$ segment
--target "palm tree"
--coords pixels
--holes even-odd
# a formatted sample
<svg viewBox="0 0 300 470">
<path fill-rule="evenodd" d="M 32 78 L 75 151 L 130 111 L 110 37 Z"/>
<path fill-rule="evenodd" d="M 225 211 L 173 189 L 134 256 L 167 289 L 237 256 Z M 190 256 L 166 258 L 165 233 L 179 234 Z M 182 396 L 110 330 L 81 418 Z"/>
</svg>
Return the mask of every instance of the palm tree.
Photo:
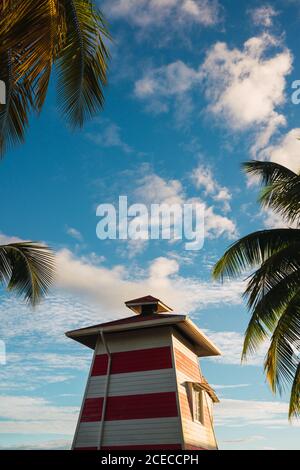
<svg viewBox="0 0 300 470">
<path fill-rule="evenodd" d="M 46 293 L 53 279 L 54 271 L 54 257 L 51 249 L 43 245 L 31 242 L 20 242 L 0 246 L 0 283 L 6 285 L 9 291 L 13 291 L 20 295 L 25 300 L 35 306 Z"/>
<path fill-rule="evenodd" d="M 216 264 L 213 271 L 214 278 L 222 280 L 226 277 L 238 276 L 245 272 L 257 269 L 248 278 L 248 283 L 244 295 L 251 313 L 251 318 L 246 331 L 242 356 L 244 360 L 249 353 L 254 353 L 263 341 L 270 340 L 270 345 L 265 360 L 264 366 L 267 379 L 273 392 L 282 392 L 287 386 L 291 386 L 289 412 L 289 418 L 300 416 L 300 299 L 300 231 L 299 227 L 300 219 L 300 175 L 279 164 L 268 162 L 251 161 L 243 164 L 247 173 L 259 178 L 264 186 L 259 198 L 262 207 L 272 209 L 275 213 L 280 214 L 290 228 L 282 228 L 258 231 L 246 236 L 233 244 Z"/>
<path fill-rule="evenodd" d="M 109 56 L 105 42 L 109 37 L 108 29 L 101 13 L 93 0 L 1 0 L 0 11 L 0 79 L 6 84 L 6 104 L 0 107 L 0 158 L 10 145 L 24 141 L 26 128 L 28 127 L 30 112 L 35 111 L 40 112 L 44 104 L 52 71 L 55 65 L 59 107 L 68 124 L 74 128 L 82 126 L 86 119 L 94 115 L 102 108 L 104 103 L 103 88 L 107 80 L 107 64 Z"/>
</svg>

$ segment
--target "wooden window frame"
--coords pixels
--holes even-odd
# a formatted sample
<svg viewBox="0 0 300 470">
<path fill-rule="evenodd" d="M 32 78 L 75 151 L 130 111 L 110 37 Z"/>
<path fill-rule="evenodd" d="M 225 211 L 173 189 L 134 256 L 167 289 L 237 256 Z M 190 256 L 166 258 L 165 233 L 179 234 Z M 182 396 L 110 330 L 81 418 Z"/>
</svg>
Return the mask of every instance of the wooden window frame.
<svg viewBox="0 0 300 470">
<path fill-rule="evenodd" d="M 193 388 L 193 421 L 201 424 L 204 425 L 204 391 L 199 389 Z"/>
</svg>

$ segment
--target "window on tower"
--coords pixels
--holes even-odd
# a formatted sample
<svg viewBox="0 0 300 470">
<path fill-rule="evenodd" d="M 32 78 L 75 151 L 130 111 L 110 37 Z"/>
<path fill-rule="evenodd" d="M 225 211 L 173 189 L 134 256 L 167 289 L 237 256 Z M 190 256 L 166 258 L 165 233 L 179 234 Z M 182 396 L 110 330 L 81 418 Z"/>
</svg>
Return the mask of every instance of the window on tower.
<svg viewBox="0 0 300 470">
<path fill-rule="evenodd" d="M 204 394 L 203 390 L 195 389 L 193 391 L 193 411 L 194 421 L 198 422 L 204 425 L 204 398 L 203 394 Z"/>
</svg>

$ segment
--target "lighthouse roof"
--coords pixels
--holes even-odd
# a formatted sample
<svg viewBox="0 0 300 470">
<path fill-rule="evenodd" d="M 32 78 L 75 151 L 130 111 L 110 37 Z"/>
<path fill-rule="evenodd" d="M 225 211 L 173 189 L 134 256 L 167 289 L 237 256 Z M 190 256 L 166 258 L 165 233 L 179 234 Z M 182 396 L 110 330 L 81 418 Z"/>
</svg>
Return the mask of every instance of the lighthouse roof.
<svg viewBox="0 0 300 470">
<path fill-rule="evenodd" d="M 172 308 L 169 307 L 161 301 L 161 300 L 150 295 L 148 295 L 143 297 L 124 302 L 126 306 L 133 311 L 138 314 L 142 314 L 144 306 L 145 307 L 152 307 L 155 311 L 155 313 L 159 313 L 168 312 L 172 311 Z"/>
<path fill-rule="evenodd" d="M 116 333 L 120 332 L 138 330 L 146 328 L 154 328 L 166 326 L 172 326 L 177 330 L 193 344 L 195 351 L 199 357 L 212 356 L 217 356 L 221 354 L 219 350 L 209 339 L 187 315 L 179 315 L 167 313 L 151 313 L 147 312 L 136 315 L 86 327 L 66 332 L 66 336 L 84 345 L 94 349 L 99 335 L 103 330 L 103 333 Z M 149 296 L 124 303 L 135 303 L 136 300 L 146 299 L 150 300 Z M 151 300 L 154 299 L 160 302 L 158 299 L 152 297 Z"/>
</svg>

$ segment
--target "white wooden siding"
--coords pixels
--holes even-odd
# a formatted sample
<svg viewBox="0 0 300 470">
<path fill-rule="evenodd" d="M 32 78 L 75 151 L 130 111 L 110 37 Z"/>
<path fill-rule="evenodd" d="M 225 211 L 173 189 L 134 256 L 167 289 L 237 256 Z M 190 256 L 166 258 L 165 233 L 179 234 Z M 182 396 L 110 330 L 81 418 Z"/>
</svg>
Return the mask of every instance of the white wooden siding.
<svg viewBox="0 0 300 470">
<path fill-rule="evenodd" d="M 179 350 L 180 351 L 184 354 L 191 360 L 200 368 L 199 360 L 197 355 L 195 354 L 186 340 L 182 336 L 179 332 L 175 332 L 174 334 L 173 332 L 173 344 L 174 348 Z"/>
<path fill-rule="evenodd" d="M 150 444 L 176 444 L 180 443 L 179 423 L 179 417 L 174 418 L 162 418 L 137 420 L 115 421 L 106 422 L 104 430 L 103 446 L 121 445 Z"/>
<path fill-rule="evenodd" d="M 98 447 L 100 438 L 100 422 L 98 421 L 96 422 L 83 422 L 79 424 L 75 446 L 75 448 L 82 447 Z"/>
<path fill-rule="evenodd" d="M 180 422 L 178 417 L 174 418 L 162 418 L 114 421 L 104 421 L 102 446 L 118 445 L 151 444 L 181 444 L 181 439 L 179 433 Z M 173 369 L 156 370 L 115 374 L 110 374 L 108 396 L 117 396 L 177 391 L 175 374 Z M 105 336 L 110 352 L 132 351 L 142 349 L 148 349 L 167 346 L 172 346 L 171 328 L 166 326 L 159 329 L 154 328 L 143 330 L 110 334 Z M 78 432 L 75 442 L 75 447 L 97 447 L 100 439 L 100 422 L 84 422 L 79 424 Z M 86 398 L 96 398 L 104 395 L 106 376 L 93 376 L 89 378 Z M 95 354 L 105 354 L 106 352 L 100 336 Z"/>
<path fill-rule="evenodd" d="M 136 350 L 167 346 L 171 346 L 171 340 L 170 327 L 168 326 L 158 328 L 151 328 L 143 330 L 138 330 L 127 332 L 122 332 L 110 334 L 106 333 L 105 338 L 109 348 L 110 352 L 132 351 Z M 105 354 L 106 351 L 100 339 L 96 350 L 96 354 Z"/>
<path fill-rule="evenodd" d="M 200 423 L 186 418 L 182 408 L 181 411 L 181 419 L 185 444 L 206 449 L 216 449 L 216 443 L 210 419 L 212 419 L 212 409 L 210 397 L 204 391 L 204 412 L 206 415 L 206 426 Z M 198 357 L 193 351 L 193 347 L 186 342 L 179 333 L 175 332 L 173 334 L 173 347 L 181 352 L 190 360 L 199 367 L 199 371 L 201 372 Z M 187 398 L 188 392 L 185 382 L 194 381 L 193 374 L 189 375 L 188 372 L 180 371 L 176 368 L 177 388 L 178 394 Z"/>
<path fill-rule="evenodd" d="M 179 417 L 174 418 L 167 418 L 145 419 L 131 420 L 111 421 L 105 422 L 102 446 L 132 445 L 179 444 L 181 443 L 179 424 Z M 99 443 L 99 438 L 100 422 L 80 424 L 77 438 L 76 447 L 97 447 Z"/>
<path fill-rule="evenodd" d="M 108 396 L 119 396 L 152 393 L 176 391 L 176 383 L 174 379 L 174 373 L 172 369 L 164 369 L 160 370 L 154 370 L 139 372 L 117 374 L 113 374 L 110 376 Z M 87 398 L 91 398 L 102 397 L 105 392 L 106 376 L 95 376 L 90 378 L 87 393 Z"/>
</svg>

